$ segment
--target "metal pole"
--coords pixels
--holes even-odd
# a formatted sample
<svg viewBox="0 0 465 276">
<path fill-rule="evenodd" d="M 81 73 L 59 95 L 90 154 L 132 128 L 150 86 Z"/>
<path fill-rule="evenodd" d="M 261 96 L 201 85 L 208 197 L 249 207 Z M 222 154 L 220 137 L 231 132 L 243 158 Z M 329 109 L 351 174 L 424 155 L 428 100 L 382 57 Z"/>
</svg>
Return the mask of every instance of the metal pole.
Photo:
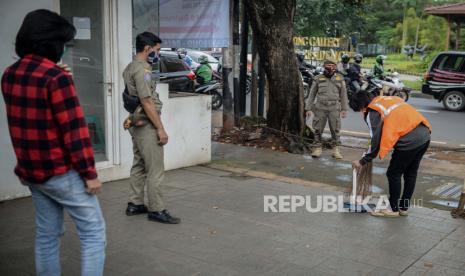
<svg viewBox="0 0 465 276">
<path fill-rule="evenodd" d="M 240 113 L 240 109 L 239 76 L 239 55 L 238 55 L 240 48 L 239 25 L 240 0 L 233 0 L 233 37 L 234 59 L 234 63 L 233 67 L 234 77 L 233 85 L 234 93 L 234 111 L 235 125 L 239 125 Z"/>
<path fill-rule="evenodd" d="M 247 71 L 247 67 L 248 59 L 247 61 L 248 49 L 248 39 L 249 21 L 248 14 L 245 8 L 244 0 L 242 0 L 242 7 L 241 14 L 242 12 L 241 29 L 241 42 L 240 65 L 240 74 L 239 78 L 240 90 L 240 117 L 245 116 L 246 110 L 246 103 Z"/>
<path fill-rule="evenodd" d="M 258 103 L 258 90 L 258 77 L 257 73 L 259 61 L 257 45 L 255 40 L 252 40 L 252 73 L 251 90 L 250 94 L 251 100 L 251 116 L 253 117 L 257 117 L 258 113 L 257 107 Z"/>
<path fill-rule="evenodd" d="M 260 56 L 259 61 L 259 68 L 258 72 L 259 76 L 259 84 L 258 103 L 258 116 L 260 117 L 264 117 L 264 106 L 265 82 L 265 78 L 266 78 L 263 64 L 263 60 Z"/>
</svg>

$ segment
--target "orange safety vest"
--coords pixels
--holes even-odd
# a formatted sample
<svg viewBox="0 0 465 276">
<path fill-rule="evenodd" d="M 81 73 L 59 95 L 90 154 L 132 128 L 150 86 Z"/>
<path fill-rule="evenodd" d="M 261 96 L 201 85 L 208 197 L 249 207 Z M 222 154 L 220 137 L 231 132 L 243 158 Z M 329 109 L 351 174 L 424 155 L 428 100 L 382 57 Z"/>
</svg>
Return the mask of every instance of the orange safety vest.
<svg viewBox="0 0 465 276">
<path fill-rule="evenodd" d="M 368 107 L 369 108 L 376 111 L 380 114 L 383 121 L 382 137 L 381 138 L 379 156 L 381 160 L 388 154 L 395 145 L 399 139 L 401 137 L 405 135 L 422 123 L 431 131 L 432 129 L 431 125 L 427 119 L 413 107 L 405 102 L 400 97 L 394 96 L 378 96 L 372 100 Z"/>
</svg>

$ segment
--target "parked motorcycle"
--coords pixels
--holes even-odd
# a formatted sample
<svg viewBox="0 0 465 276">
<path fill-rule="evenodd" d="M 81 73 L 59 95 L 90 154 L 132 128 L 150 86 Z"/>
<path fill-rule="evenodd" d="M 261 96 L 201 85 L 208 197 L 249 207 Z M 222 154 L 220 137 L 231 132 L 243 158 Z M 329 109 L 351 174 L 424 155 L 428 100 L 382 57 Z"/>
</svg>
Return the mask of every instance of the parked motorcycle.
<svg viewBox="0 0 465 276">
<path fill-rule="evenodd" d="M 306 99 L 309 95 L 310 89 L 312 85 L 313 81 L 315 77 L 321 74 L 323 74 L 323 70 L 324 71 L 322 67 L 312 65 L 307 63 L 305 66 L 301 66 L 300 65 L 299 70 L 301 73 L 302 78 L 304 86 L 304 95 Z M 305 89 L 308 88 L 307 90 Z"/>
<path fill-rule="evenodd" d="M 195 93 L 203 94 L 212 96 L 212 109 L 215 110 L 219 109 L 222 105 L 223 101 L 222 95 L 217 91 L 222 88 L 221 87 L 221 83 L 214 81 L 205 84 L 199 85 L 195 88 Z"/>
</svg>

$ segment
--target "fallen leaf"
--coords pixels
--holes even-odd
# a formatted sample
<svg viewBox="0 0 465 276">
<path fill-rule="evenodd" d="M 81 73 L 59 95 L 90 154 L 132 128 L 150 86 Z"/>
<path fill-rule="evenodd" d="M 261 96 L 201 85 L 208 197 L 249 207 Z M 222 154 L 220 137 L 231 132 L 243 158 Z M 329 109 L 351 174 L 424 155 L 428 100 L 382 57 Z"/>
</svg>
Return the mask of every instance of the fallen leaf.
<svg viewBox="0 0 465 276">
<path fill-rule="evenodd" d="M 432 268 L 433 267 L 433 263 L 429 262 L 425 262 L 424 265 L 425 267 Z"/>
</svg>

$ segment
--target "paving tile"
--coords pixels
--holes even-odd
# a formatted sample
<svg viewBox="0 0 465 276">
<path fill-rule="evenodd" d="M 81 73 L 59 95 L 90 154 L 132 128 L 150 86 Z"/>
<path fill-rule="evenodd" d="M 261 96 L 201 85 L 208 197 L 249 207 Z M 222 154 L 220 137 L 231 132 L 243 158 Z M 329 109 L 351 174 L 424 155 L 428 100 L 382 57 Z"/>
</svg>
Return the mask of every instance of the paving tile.
<svg viewBox="0 0 465 276">
<path fill-rule="evenodd" d="M 364 275 L 372 271 L 376 268 L 375 266 L 361 263 L 347 259 L 342 258 L 338 257 L 332 257 L 321 263 L 314 268 L 319 271 L 325 272 L 336 275 L 343 275 L 347 276 L 354 275 Z"/>
<path fill-rule="evenodd" d="M 411 265 L 417 260 L 417 256 L 399 256 L 388 252 L 380 248 L 381 249 L 376 249 L 365 252 L 363 260 L 359 261 L 361 262 L 373 265 L 377 267 L 394 270 L 398 272 L 402 272 Z"/>
<path fill-rule="evenodd" d="M 428 271 L 428 269 L 427 268 L 411 266 L 406 271 L 401 274 L 403 276 L 425 276 Z"/>
<path fill-rule="evenodd" d="M 446 238 L 454 240 L 458 241 L 462 241 L 465 240 L 465 225 L 463 225 L 459 227 Z M 463 221 L 462 222 L 463 224 Z"/>
<path fill-rule="evenodd" d="M 439 264 L 446 267 L 456 269 L 463 269 L 465 266 L 465 254 L 461 255 L 457 255 L 453 256 L 454 252 L 445 252 L 440 250 L 434 249 L 430 251 L 427 254 L 421 258 L 420 262 L 426 262 L 434 264 Z"/>
<path fill-rule="evenodd" d="M 398 276 L 399 274 L 399 272 L 393 270 L 381 268 L 376 268 L 372 271 L 371 271 L 364 275 L 365 276 Z"/>
</svg>

